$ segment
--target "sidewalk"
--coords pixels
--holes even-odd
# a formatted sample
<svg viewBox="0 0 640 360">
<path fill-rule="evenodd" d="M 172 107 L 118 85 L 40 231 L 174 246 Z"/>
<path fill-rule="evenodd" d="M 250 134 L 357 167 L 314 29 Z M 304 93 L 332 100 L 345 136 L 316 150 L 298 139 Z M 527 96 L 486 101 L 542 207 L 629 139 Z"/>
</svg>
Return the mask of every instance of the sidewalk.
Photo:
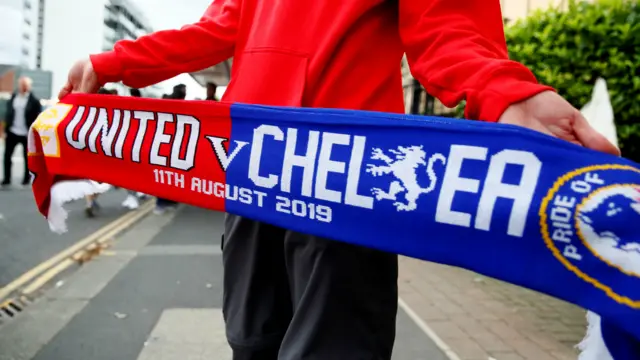
<svg viewBox="0 0 640 360">
<path fill-rule="evenodd" d="M 22 148 L 19 144 L 14 151 L 12 158 L 12 177 L 14 183 L 19 184 L 22 180 L 24 159 L 22 153 Z M 5 146 L 5 139 L 0 138 L 0 181 L 4 179 L 4 169 L 2 163 L 4 158 Z"/>
<path fill-rule="evenodd" d="M 229 360 L 231 355 L 224 334 L 224 327 L 221 314 L 222 290 L 222 261 L 219 241 L 222 230 L 223 214 L 190 207 L 183 207 L 175 213 L 162 216 L 149 216 L 120 236 L 112 247 L 65 279 L 63 285 L 47 292 L 17 317 L 0 327 L 0 360 L 50 360 L 54 359 L 75 360 Z M 398 315 L 397 336 L 393 360 L 448 360 L 431 340 L 401 308 Z"/>
<path fill-rule="evenodd" d="M 68 360 L 157 359 L 162 360 L 205 359 L 230 360 L 230 351 L 226 342 L 220 308 L 222 299 L 222 264 L 219 240 L 222 229 L 223 214 L 190 207 L 183 207 L 175 213 L 162 216 L 149 216 L 119 237 L 112 247 L 64 280 L 64 284 L 46 293 L 17 317 L 0 328 L 0 360 L 40 360 L 63 359 Z M 400 305 L 394 360 L 448 360 L 441 349 L 449 348 L 462 360 L 575 360 L 578 355 L 573 346 L 581 340 L 586 328 L 584 310 L 541 294 L 480 276 L 469 271 L 401 257 L 399 279 L 401 303 L 408 305 L 409 313 Z"/>
<path fill-rule="evenodd" d="M 578 352 L 573 347 L 580 342 L 586 331 L 586 312 L 575 306 L 536 292 L 488 278 L 466 270 L 402 257 L 400 264 L 400 296 L 462 360 L 576 360 Z"/>
</svg>

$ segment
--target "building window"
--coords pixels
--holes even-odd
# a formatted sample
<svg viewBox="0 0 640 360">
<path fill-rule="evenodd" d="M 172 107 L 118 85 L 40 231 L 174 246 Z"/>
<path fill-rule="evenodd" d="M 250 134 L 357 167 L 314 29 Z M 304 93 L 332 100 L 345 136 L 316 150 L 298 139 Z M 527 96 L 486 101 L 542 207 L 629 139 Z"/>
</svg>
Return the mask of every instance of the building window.
<svg viewBox="0 0 640 360">
<path fill-rule="evenodd" d="M 29 0 L 25 0 L 24 3 L 24 8 L 28 10 L 32 9 L 31 8 L 31 4 Z"/>
<path fill-rule="evenodd" d="M 25 23 L 29 26 L 31 26 L 31 20 L 29 18 L 25 17 L 24 20 Z"/>
<path fill-rule="evenodd" d="M 30 37 L 29 33 L 23 33 L 23 37 L 25 40 L 29 40 L 30 38 Z"/>
</svg>

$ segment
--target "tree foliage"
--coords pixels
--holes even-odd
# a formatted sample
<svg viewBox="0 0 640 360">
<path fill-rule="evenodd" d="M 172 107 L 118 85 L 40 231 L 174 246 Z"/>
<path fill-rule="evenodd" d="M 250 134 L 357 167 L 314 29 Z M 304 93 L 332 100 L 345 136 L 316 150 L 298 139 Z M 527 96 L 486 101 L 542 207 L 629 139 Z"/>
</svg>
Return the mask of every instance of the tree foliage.
<svg viewBox="0 0 640 360">
<path fill-rule="evenodd" d="M 516 22 L 504 29 L 511 59 L 521 62 L 531 69 L 540 82 L 552 86 L 564 97 L 576 107 L 580 108 L 589 101 L 595 80 L 600 76 L 606 79 L 614 112 L 620 144 L 625 157 L 640 161 L 640 6 L 638 0 L 606 0 L 584 1 L 570 0 L 568 11 L 552 8 L 537 11 L 525 19 Z M 464 104 L 457 109 L 460 114 Z"/>
</svg>

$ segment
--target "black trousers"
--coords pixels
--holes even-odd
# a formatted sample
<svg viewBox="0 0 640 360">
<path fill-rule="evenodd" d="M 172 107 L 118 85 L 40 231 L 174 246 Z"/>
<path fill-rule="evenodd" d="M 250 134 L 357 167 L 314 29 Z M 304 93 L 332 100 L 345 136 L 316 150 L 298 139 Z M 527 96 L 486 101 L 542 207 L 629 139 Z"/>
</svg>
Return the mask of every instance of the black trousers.
<svg viewBox="0 0 640 360">
<path fill-rule="evenodd" d="M 20 136 L 16 135 L 9 131 L 8 130 L 6 134 L 5 145 L 5 149 L 3 163 L 4 175 L 3 184 L 10 184 L 12 177 L 12 156 L 16 146 L 21 143 L 23 149 L 24 163 L 23 184 L 28 183 L 30 177 L 29 175 L 27 159 L 27 136 Z"/>
<path fill-rule="evenodd" d="M 223 310 L 228 341 L 233 350 L 233 360 L 390 360 L 395 339 L 398 292 L 398 261 L 396 255 L 298 233 L 233 215 L 226 215 L 223 249 L 224 275 L 224 291 Z"/>
</svg>

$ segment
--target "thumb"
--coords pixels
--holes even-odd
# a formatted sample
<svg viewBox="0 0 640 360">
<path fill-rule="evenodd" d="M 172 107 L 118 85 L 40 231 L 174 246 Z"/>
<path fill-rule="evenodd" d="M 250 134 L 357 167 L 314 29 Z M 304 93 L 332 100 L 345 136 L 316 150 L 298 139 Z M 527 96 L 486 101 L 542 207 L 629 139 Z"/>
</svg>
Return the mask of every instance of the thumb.
<svg viewBox="0 0 640 360">
<path fill-rule="evenodd" d="M 579 142 L 585 147 L 617 156 L 621 155 L 620 149 L 613 144 L 591 126 L 581 113 L 577 112 L 574 124 L 574 132 Z"/>
<path fill-rule="evenodd" d="M 60 100 L 70 93 L 71 93 L 73 89 L 73 86 L 68 80 L 65 85 L 63 87 L 59 92 L 58 96 L 58 100 Z"/>
<path fill-rule="evenodd" d="M 99 88 L 97 76 L 93 69 L 90 62 L 87 62 L 84 66 L 81 83 L 79 87 L 79 91 L 83 93 L 95 93 Z"/>
</svg>

